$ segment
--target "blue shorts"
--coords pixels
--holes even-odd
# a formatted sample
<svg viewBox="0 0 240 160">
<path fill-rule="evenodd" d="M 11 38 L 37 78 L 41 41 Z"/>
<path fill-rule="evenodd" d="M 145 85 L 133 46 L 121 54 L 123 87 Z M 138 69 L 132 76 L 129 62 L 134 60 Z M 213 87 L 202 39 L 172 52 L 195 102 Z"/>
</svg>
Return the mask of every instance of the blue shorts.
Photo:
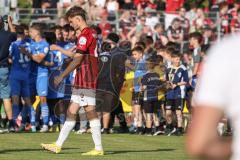
<svg viewBox="0 0 240 160">
<path fill-rule="evenodd" d="M 9 76 L 9 69 L 7 68 L 0 68 L 0 98 L 3 99 L 9 99 L 10 97 L 10 91 Z"/>
<path fill-rule="evenodd" d="M 11 94 L 13 96 L 29 97 L 30 97 L 30 91 L 29 82 L 26 80 L 21 80 L 14 78 L 10 78 Z"/>
<path fill-rule="evenodd" d="M 38 73 L 36 84 L 37 95 L 40 96 L 46 97 L 48 94 L 48 73 L 40 73 L 39 75 Z"/>
</svg>

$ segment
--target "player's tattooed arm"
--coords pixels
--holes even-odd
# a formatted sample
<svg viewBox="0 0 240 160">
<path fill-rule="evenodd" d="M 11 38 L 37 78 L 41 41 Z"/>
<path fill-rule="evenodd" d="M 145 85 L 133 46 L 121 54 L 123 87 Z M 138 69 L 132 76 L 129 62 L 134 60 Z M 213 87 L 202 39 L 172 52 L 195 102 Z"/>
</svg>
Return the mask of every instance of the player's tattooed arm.
<svg viewBox="0 0 240 160">
<path fill-rule="evenodd" d="M 69 49 L 64 49 L 57 45 L 54 44 L 50 46 L 50 50 L 55 50 L 59 51 L 65 55 L 71 58 L 73 58 L 75 53 L 74 54 L 75 48 L 75 46 Z"/>
<path fill-rule="evenodd" d="M 21 53 L 27 56 L 32 60 L 38 63 L 41 63 L 44 59 L 46 55 L 42 53 L 35 55 L 32 54 L 27 51 L 24 47 L 20 47 L 19 50 L 20 48 Z"/>
<path fill-rule="evenodd" d="M 41 64 L 47 67 L 51 67 L 54 66 L 54 62 L 42 61 Z"/>
<path fill-rule="evenodd" d="M 62 73 L 62 74 L 55 78 L 54 81 L 55 85 L 58 86 L 63 80 L 63 79 L 76 69 L 81 63 L 84 57 L 84 54 L 80 53 L 76 53 L 73 58 L 73 59 L 67 67 Z"/>
</svg>

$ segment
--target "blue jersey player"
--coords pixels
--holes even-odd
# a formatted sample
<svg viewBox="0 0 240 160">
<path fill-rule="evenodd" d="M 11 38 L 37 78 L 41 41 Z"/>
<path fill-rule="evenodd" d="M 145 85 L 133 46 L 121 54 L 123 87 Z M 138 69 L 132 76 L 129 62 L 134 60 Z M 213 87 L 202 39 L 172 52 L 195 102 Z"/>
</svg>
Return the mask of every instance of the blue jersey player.
<svg viewBox="0 0 240 160">
<path fill-rule="evenodd" d="M 158 101 L 158 90 L 159 90 L 162 83 L 160 80 L 160 78 L 159 74 L 154 71 L 154 69 L 157 64 L 156 58 L 152 56 L 153 57 L 150 57 L 146 60 L 147 72 L 143 77 L 141 80 L 142 90 L 144 91 L 144 95 L 143 99 L 144 103 L 143 105 L 143 109 L 146 115 L 146 127 L 145 132 L 147 135 L 151 135 L 152 133 L 152 126 L 153 122 L 156 129 L 156 131 L 160 131 L 160 127 L 159 120 L 157 116 L 153 116 L 155 115 L 153 114 L 158 112 L 156 111 L 160 109 L 160 104 Z"/>
<path fill-rule="evenodd" d="M 48 99 L 49 105 L 51 102 L 50 109 L 50 116 L 52 123 L 53 121 L 54 129 L 58 120 L 56 115 L 54 112 L 58 110 L 60 112 L 59 116 L 60 124 L 60 130 L 63 125 L 65 121 L 65 111 L 63 101 L 65 89 L 65 81 L 60 84 L 60 85 L 56 87 L 53 82 L 55 77 L 60 75 L 61 71 L 63 71 L 63 65 L 65 57 L 60 51 L 55 50 L 51 51 L 50 50 L 51 60 L 53 62 L 53 66 L 50 68 L 49 69 L 49 86 Z M 64 47 L 64 45 L 62 42 L 60 45 L 62 44 L 62 47 Z M 57 109 L 56 107 L 57 105 Z"/>
<path fill-rule="evenodd" d="M 11 91 L 13 106 L 13 118 L 15 122 L 15 127 L 16 125 L 16 119 L 21 111 L 22 115 L 22 121 L 21 125 L 18 129 L 18 131 L 23 131 L 25 128 L 26 123 L 27 119 L 27 115 L 29 114 L 31 122 L 33 132 L 36 132 L 35 121 L 35 113 L 31 103 L 30 96 L 29 80 L 30 68 L 30 59 L 25 55 L 20 52 L 19 47 L 22 47 L 26 49 L 26 50 L 30 50 L 30 44 L 28 40 L 24 37 L 24 30 L 22 26 L 18 26 L 16 27 L 17 37 L 17 41 L 13 42 L 10 47 L 9 49 L 10 57 L 9 55 L 9 60 L 12 65 L 11 64 L 10 79 Z M 19 105 L 21 96 L 25 100 L 25 104 L 20 112 L 20 106 Z"/>
<path fill-rule="evenodd" d="M 171 135 L 172 133 L 176 133 L 177 135 L 181 135 L 183 131 L 182 126 L 183 117 L 182 116 L 182 109 L 183 109 L 186 96 L 186 86 L 189 82 L 188 73 L 186 69 L 183 65 L 180 65 L 180 55 L 178 54 L 173 54 L 171 55 L 172 59 L 172 67 L 170 67 L 167 71 L 166 76 L 166 80 L 170 83 L 171 89 L 167 91 L 166 96 L 166 117 L 167 123 L 166 130 L 166 134 Z M 174 128 L 172 123 L 173 119 L 172 115 L 172 111 L 176 111 L 177 119 L 177 130 Z"/>
<path fill-rule="evenodd" d="M 50 62 L 49 48 L 49 44 L 43 39 L 41 26 L 37 24 L 35 24 L 30 27 L 30 36 L 34 41 L 34 43 L 32 43 L 31 50 L 29 53 L 25 48 L 21 48 L 23 54 L 27 55 L 32 61 L 36 62 L 37 68 L 36 87 L 37 94 L 40 98 L 41 106 L 41 112 L 43 123 L 43 125 L 40 131 L 41 132 L 47 132 L 48 130 L 49 116 L 49 109 L 47 103 L 48 87 L 48 67 L 42 63 L 45 62 Z"/>
</svg>

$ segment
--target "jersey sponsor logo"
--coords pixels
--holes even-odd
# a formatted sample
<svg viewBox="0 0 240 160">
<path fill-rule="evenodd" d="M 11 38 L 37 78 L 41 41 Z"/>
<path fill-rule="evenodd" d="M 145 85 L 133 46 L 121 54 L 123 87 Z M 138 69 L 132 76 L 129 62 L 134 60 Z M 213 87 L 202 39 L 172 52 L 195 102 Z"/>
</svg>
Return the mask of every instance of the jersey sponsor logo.
<svg viewBox="0 0 240 160">
<path fill-rule="evenodd" d="M 87 41 L 88 40 L 84 37 L 80 37 L 79 42 L 80 45 L 85 45 Z"/>
<path fill-rule="evenodd" d="M 107 62 L 108 61 L 108 57 L 104 56 L 102 57 L 101 58 L 102 63 L 103 62 Z"/>
<path fill-rule="evenodd" d="M 181 71 L 179 74 L 178 72 L 178 74 L 179 79 L 182 75 Z"/>
<path fill-rule="evenodd" d="M 49 49 L 50 48 L 46 47 L 44 49 L 44 53 L 48 53 Z"/>
</svg>

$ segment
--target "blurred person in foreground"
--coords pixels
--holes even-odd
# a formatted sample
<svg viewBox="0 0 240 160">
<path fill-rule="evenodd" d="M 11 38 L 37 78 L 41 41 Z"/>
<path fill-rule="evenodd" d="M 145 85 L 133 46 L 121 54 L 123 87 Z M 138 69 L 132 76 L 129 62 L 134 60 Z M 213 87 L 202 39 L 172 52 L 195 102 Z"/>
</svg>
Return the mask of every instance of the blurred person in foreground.
<svg viewBox="0 0 240 160">
<path fill-rule="evenodd" d="M 240 86 L 238 85 L 240 77 L 238 73 L 240 66 L 238 59 L 239 59 L 239 55 L 238 51 L 240 50 L 239 43 L 240 39 L 236 36 L 226 38 L 212 48 L 208 56 L 204 65 L 202 74 L 201 76 L 193 98 L 193 104 L 194 106 L 192 123 L 188 132 L 187 143 L 187 151 L 193 156 L 211 159 L 227 159 L 231 156 L 231 160 L 238 160 L 240 157 L 240 149 L 239 145 L 240 141 L 240 130 L 239 126 L 240 120 L 239 116 L 240 112 L 239 103 L 239 94 Z M 233 126 L 233 138 L 229 137 L 220 137 L 217 132 L 217 127 L 218 123 L 223 117 L 224 113 L 231 119 Z"/>
</svg>

